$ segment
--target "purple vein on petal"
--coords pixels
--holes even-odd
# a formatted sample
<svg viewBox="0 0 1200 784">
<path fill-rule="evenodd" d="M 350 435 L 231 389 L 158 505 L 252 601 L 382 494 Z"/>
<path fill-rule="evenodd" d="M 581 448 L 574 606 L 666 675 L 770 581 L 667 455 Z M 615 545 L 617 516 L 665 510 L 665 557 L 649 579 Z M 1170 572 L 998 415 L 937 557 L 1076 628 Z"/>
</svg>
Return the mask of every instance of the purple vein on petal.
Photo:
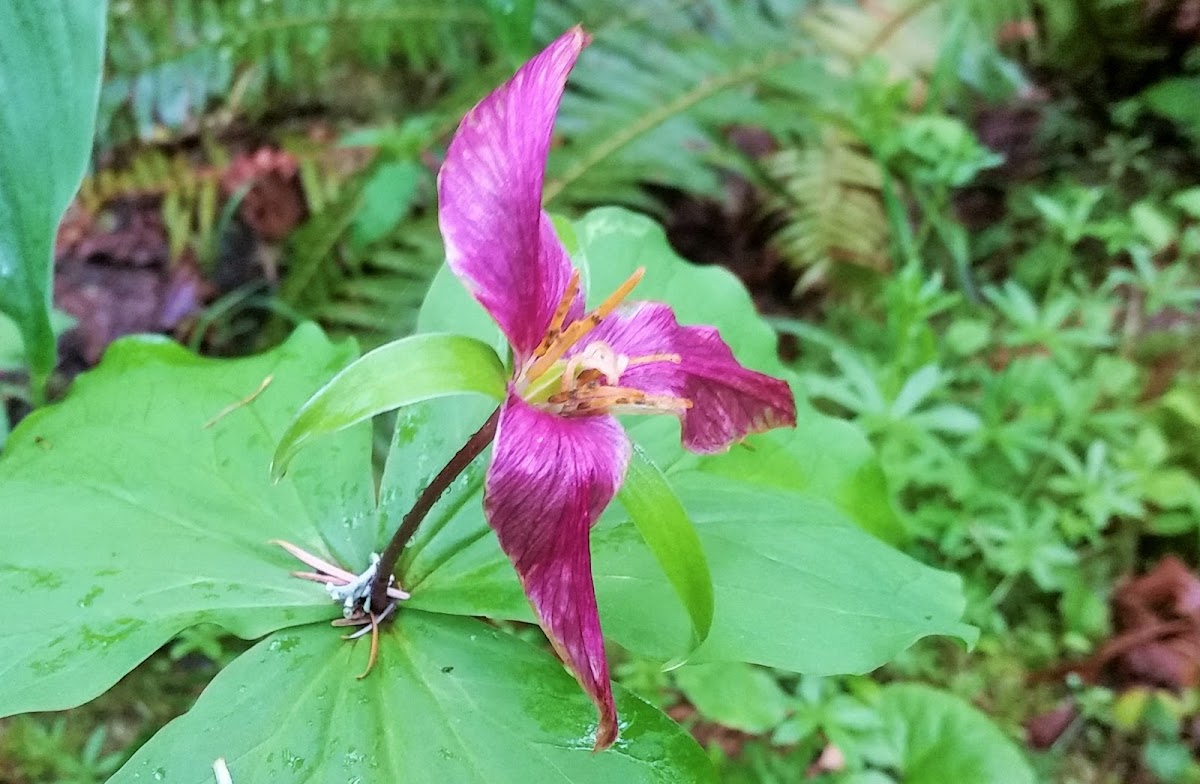
<svg viewBox="0 0 1200 784">
<path fill-rule="evenodd" d="M 670 306 L 655 302 L 639 302 L 606 318 L 592 333 L 589 339 L 603 342 L 615 352 L 624 356 L 675 355 L 679 362 L 656 362 L 632 366 L 621 375 L 620 383 L 654 395 L 667 395 L 689 399 L 693 405 L 681 415 L 683 445 L 695 453 L 718 453 L 749 434 L 774 428 L 794 426 L 796 415 L 794 396 L 787 382 L 749 369 L 739 363 L 716 329 L 710 326 L 680 326 Z"/>
</svg>

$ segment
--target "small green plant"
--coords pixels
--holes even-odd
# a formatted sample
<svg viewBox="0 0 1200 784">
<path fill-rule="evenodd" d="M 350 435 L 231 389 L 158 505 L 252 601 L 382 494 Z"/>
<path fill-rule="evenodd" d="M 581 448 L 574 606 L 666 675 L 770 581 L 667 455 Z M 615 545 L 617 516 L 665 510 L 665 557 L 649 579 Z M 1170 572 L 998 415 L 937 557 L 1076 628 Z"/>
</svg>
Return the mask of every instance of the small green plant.
<svg viewBox="0 0 1200 784">
<path fill-rule="evenodd" d="M 67 723 L 64 718 L 42 721 L 26 717 L 19 717 L 6 723 L 0 749 L 0 754 L 17 765 L 30 780 L 38 782 L 55 782 L 59 784 L 98 784 L 114 773 L 124 760 L 120 753 L 105 753 L 107 735 L 104 726 L 98 727 L 86 736 L 81 746 L 77 746 L 67 734 Z"/>
<path fill-rule="evenodd" d="M 717 746 L 710 749 L 726 781 L 787 782 L 801 779 L 828 784 L 915 782 L 1032 782 L 1036 779 L 1020 751 L 981 714 L 954 696 L 923 686 L 896 683 L 883 686 L 867 678 L 773 677 L 768 672 L 743 665 L 710 664 L 685 667 L 675 673 L 676 685 L 706 721 L 762 737 L 762 741 L 748 741 L 734 759 Z"/>
<path fill-rule="evenodd" d="M 832 330 L 820 331 L 785 320 L 775 320 L 777 328 L 795 332 L 829 353 L 809 353 L 802 368 L 807 390 L 832 410 L 857 417 L 880 448 L 892 484 L 914 530 L 976 585 L 973 617 L 987 628 L 1005 628 L 999 614 L 1016 593 L 1058 593 L 1077 583 L 1069 577 L 1081 562 L 1120 555 L 1110 549 L 1114 527 L 1147 525 L 1165 532 L 1193 526 L 1189 511 L 1195 498 L 1195 481 L 1158 431 L 1143 421 L 1156 406 L 1138 403 L 1144 371 L 1120 354 L 1112 333 L 1119 315 L 1118 290 L 1131 285 L 1128 278 L 1088 291 L 1053 286 L 1042 301 L 1015 280 L 984 289 L 985 309 L 942 291 L 939 279 L 910 268 L 883 286 L 886 312 L 878 322 L 846 321 L 856 347 L 830 336 L 841 318 L 834 313 Z"/>
</svg>

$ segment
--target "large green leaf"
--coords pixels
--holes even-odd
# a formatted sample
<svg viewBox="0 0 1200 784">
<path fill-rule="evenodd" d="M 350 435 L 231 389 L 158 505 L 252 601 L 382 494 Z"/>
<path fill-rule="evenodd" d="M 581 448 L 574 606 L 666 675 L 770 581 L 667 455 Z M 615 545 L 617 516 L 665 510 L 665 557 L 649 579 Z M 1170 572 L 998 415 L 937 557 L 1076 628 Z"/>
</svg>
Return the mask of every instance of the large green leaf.
<svg viewBox="0 0 1200 784">
<path fill-rule="evenodd" d="M 90 153 L 101 75 L 106 3 L 101 0 L 16 0 L 5 4 L 0 31 L 0 165 L 0 310 L 10 315 L 20 326 L 37 393 L 54 365 L 55 341 L 50 321 L 50 281 L 55 230 L 82 177 Z"/>
<path fill-rule="evenodd" d="M 9 628 L 0 638 L 0 714 L 71 707 L 97 695 L 186 626 L 208 621 L 249 639 L 282 627 L 334 617 L 338 611 L 319 586 L 288 577 L 298 564 L 267 540 L 283 538 L 361 570 L 378 535 L 370 468 L 369 430 L 364 426 L 325 438 L 297 458 L 287 479 L 274 487 L 267 476 L 271 450 L 293 412 L 316 388 L 354 356 L 353 346 L 331 344 L 311 325 L 271 353 L 238 361 L 201 360 L 165 340 L 130 338 L 113 345 L 98 369 L 80 377 L 64 402 L 35 412 L 12 433 L 0 466 L 0 610 Z"/>
<path fill-rule="evenodd" d="M 892 684 L 882 691 L 880 710 L 895 751 L 901 780 L 907 784 L 996 784 L 1035 784 L 1036 776 L 1018 747 L 985 715 L 957 697 L 930 687 L 916 684 Z"/>
<path fill-rule="evenodd" d="M 545 782 L 698 783 L 713 781 L 711 765 L 695 741 L 660 712 L 620 688 L 616 693 L 622 737 L 609 752 L 591 753 L 596 710 L 561 666 L 549 655 L 477 621 L 402 611 L 398 621 L 383 632 L 377 666 L 366 679 L 355 679 L 366 661 L 366 639 L 353 646 L 341 641 L 333 629 L 312 627 L 277 632 L 221 672 L 189 713 L 169 725 L 135 755 L 111 783 L 160 781 L 179 784 L 212 784 L 212 761 L 224 757 L 236 784 L 277 780 L 321 782 L 428 782 L 496 784 Z"/>
<path fill-rule="evenodd" d="M 870 476 L 877 463 L 864 460 L 856 442 L 842 450 L 835 439 L 854 432 L 802 405 L 798 430 L 757 436 L 723 456 L 699 458 L 681 451 L 677 424 L 668 418 L 629 418 L 630 435 L 661 464 L 696 526 L 710 565 L 716 600 L 712 632 L 692 661 L 739 660 L 816 673 L 860 672 L 879 666 L 923 635 L 948 634 L 973 639 L 972 629 L 959 623 L 964 604 L 959 578 L 931 569 L 895 551 L 850 521 L 855 509 L 886 504 L 885 489 Z M 621 210 L 595 210 L 573 228 L 557 225 L 583 272 L 592 298 L 603 297 L 639 265 L 648 271 L 636 294 L 677 304 L 682 322 L 716 324 L 741 361 L 764 371 L 782 374 L 772 331 L 755 315 L 748 295 L 726 270 L 689 266 L 671 252 L 660 229 L 647 219 Z M 401 565 L 417 606 L 461 614 L 530 619 L 529 611 L 511 569 L 482 520 L 480 497 L 484 460 L 478 461 L 435 509 Z M 689 624 L 664 573 L 647 550 L 618 499 L 593 533 L 594 569 L 606 635 L 636 651 L 668 659 L 688 643 Z M 399 511 L 490 412 L 490 404 L 458 405 L 424 403 L 402 416 L 383 484 L 383 504 Z M 494 325 L 445 270 L 434 283 L 421 315 L 420 328 L 441 331 L 456 329 L 493 345 L 501 343 Z M 806 444 L 805 434 L 819 434 L 822 440 Z"/>
<path fill-rule="evenodd" d="M 863 673 L 884 664 L 921 637 L 941 634 L 974 640 L 973 630 L 959 622 L 963 608 L 961 581 L 956 575 L 931 569 L 878 541 L 852 524 L 832 505 L 804 494 L 774 491 L 692 470 L 673 474 L 673 485 L 695 526 L 708 559 L 715 593 L 713 624 L 707 640 L 688 661 L 745 661 L 814 674 Z M 629 649 L 665 661 L 687 646 L 691 628 L 671 585 L 618 501 L 613 504 L 593 533 L 592 544 L 596 588 L 606 635 Z M 437 538 L 423 546 L 407 571 L 406 586 L 414 591 L 413 605 L 441 612 L 531 619 L 510 566 L 484 527 L 477 498 L 453 504 L 456 510 Z"/>
<path fill-rule="evenodd" d="M 272 464 L 272 475 L 277 478 L 283 475 L 290 460 L 310 439 L 339 431 L 382 413 L 425 400 L 468 393 L 482 394 L 500 402 L 504 397 L 506 376 L 503 364 L 493 349 L 477 340 L 462 335 L 444 334 L 421 334 L 390 342 L 367 353 L 347 366 L 305 403 L 280 439 Z"/>
<path fill-rule="evenodd" d="M 796 429 L 772 431 L 756 439 L 753 450 L 736 448 L 724 455 L 699 460 L 703 470 L 747 482 L 814 495 L 829 500 L 860 527 L 886 542 L 896 545 L 906 541 L 908 534 L 895 510 L 882 468 L 871 445 L 861 430 L 851 422 L 821 415 L 797 394 L 799 410 Z M 771 471 L 762 471 L 763 464 L 771 464 Z"/>
<path fill-rule="evenodd" d="M 211 781 L 213 760 L 224 757 L 239 784 L 284 774 L 320 781 L 711 781 L 711 767 L 694 741 L 655 708 L 618 691 L 622 737 L 612 751 L 592 754 L 596 709 L 555 658 L 476 621 L 402 608 L 396 622 L 384 628 L 377 671 L 361 682 L 353 677 L 365 667 L 369 639 L 346 645 L 324 622 L 340 613 L 320 586 L 289 575 L 299 565 L 268 539 L 284 538 L 350 568 L 361 569 L 384 534 L 372 490 L 368 426 L 364 424 L 320 439 L 297 456 L 285 480 L 272 485 L 267 470 L 273 445 L 302 400 L 354 357 L 353 345 L 333 345 L 311 324 L 269 354 L 238 361 L 202 360 L 159 338 L 128 339 L 115 345 L 97 370 L 80 377 L 64 402 L 35 412 L 18 428 L 0 465 L 0 613 L 11 625 L 0 644 L 0 714 L 70 707 L 99 693 L 180 630 L 200 622 L 216 623 L 246 638 L 281 630 L 223 672 L 195 709 L 143 749 L 114 780 Z"/>
<path fill-rule="evenodd" d="M 801 494 L 771 492 L 697 471 L 677 473 L 674 484 L 705 544 L 717 598 L 713 626 L 708 639 L 689 661 L 744 661 L 814 674 L 866 672 L 878 667 L 922 637 L 945 634 L 973 642 L 975 630 L 959 622 L 964 606 L 961 582 L 957 575 L 931 569 L 862 532 L 829 503 Z M 615 640 L 631 648 L 662 658 L 671 653 L 665 641 L 683 638 L 687 628 L 667 585 L 627 526 L 619 523 L 598 532 L 596 550 L 597 589 L 607 604 Z"/>
</svg>

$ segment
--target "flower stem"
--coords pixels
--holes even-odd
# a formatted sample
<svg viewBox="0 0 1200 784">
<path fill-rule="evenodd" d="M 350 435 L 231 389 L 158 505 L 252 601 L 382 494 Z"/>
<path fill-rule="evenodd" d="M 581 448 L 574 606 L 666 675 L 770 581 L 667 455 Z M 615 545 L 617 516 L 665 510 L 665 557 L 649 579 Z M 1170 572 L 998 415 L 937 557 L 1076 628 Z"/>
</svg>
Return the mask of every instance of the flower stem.
<svg viewBox="0 0 1200 784">
<path fill-rule="evenodd" d="M 411 509 L 407 512 L 377 564 L 375 576 L 371 589 L 370 605 L 376 613 L 381 613 L 389 603 L 387 592 L 389 580 L 401 555 L 422 521 L 448 487 L 493 440 L 496 432 L 500 411 L 498 407 L 480 428 L 476 431 L 424 489 Z"/>
</svg>

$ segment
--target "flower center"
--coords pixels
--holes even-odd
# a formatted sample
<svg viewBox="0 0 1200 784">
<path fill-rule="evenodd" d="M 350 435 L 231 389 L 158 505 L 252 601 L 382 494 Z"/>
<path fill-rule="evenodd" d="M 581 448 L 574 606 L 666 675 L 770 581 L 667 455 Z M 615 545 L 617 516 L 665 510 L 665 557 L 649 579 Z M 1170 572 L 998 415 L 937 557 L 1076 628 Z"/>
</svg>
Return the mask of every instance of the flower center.
<svg viewBox="0 0 1200 784">
<path fill-rule="evenodd" d="M 643 276 L 645 268 L 640 268 L 601 304 L 581 318 L 565 325 L 566 317 L 579 290 L 579 272 L 574 270 L 542 342 L 516 374 L 516 385 L 523 399 L 543 409 L 566 416 L 584 416 L 605 413 L 681 413 L 692 406 L 691 400 L 665 395 L 649 394 L 638 388 L 619 385 L 622 375 L 631 367 L 658 362 L 680 363 L 677 354 L 652 354 L 633 357 L 618 353 L 603 341 L 591 341 L 580 351 L 564 359 L 565 355 L 589 333 L 627 297 Z"/>
</svg>

